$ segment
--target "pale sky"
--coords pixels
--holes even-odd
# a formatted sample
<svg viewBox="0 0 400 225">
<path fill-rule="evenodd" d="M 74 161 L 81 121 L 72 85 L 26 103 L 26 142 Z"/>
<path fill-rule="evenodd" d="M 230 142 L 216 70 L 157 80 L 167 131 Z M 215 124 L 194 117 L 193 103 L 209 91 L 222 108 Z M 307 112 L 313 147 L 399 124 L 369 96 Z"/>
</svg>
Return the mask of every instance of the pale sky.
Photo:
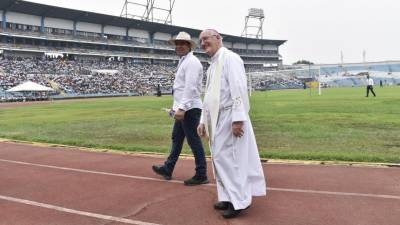
<svg viewBox="0 0 400 225">
<path fill-rule="evenodd" d="M 341 59 L 340 54 L 342 50 L 344 62 L 362 62 L 364 49 L 366 53 L 366 61 L 400 60 L 400 0 L 305 0 L 301 1 L 295 0 L 175 0 L 175 5 L 172 13 L 173 25 L 198 29 L 213 28 L 224 34 L 240 36 L 244 28 L 246 16 L 249 8 L 260 8 L 264 10 L 265 20 L 263 25 L 264 39 L 280 39 L 289 41 L 280 47 L 280 52 L 283 57 L 284 64 L 291 64 L 300 59 L 310 60 L 315 63 L 338 63 Z M 31 0 L 30 1 L 63 7 L 119 16 L 126 0 Z M 155 0 L 156 5 L 164 7 L 168 0 Z M 134 2 L 147 2 L 144 0 L 130 0 Z M 138 12 L 143 10 L 137 7 Z M 159 10 L 159 14 L 165 15 Z"/>
</svg>

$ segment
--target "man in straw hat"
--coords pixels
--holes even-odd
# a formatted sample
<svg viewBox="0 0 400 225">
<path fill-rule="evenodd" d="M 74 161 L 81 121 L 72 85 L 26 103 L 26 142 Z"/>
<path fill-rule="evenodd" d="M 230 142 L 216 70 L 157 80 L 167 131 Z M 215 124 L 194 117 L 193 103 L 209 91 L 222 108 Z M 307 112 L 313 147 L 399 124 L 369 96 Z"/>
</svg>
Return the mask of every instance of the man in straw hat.
<svg viewBox="0 0 400 225">
<path fill-rule="evenodd" d="M 249 115 L 249 100 L 247 92 L 247 85 L 244 64 L 241 58 L 235 53 L 222 46 L 222 37 L 216 30 L 208 29 L 201 32 L 200 37 L 201 48 L 211 57 L 211 64 L 207 72 L 207 82 L 202 115 L 198 130 L 199 136 L 208 136 L 210 143 L 217 186 L 218 201 L 213 207 L 218 210 L 224 210 L 222 215 L 226 218 L 232 218 L 238 216 L 243 209 L 247 209 L 251 204 L 252 200 L 252 196 L 262 196 L 266 195 L 266 185 L 263 171 L 259 156 L 255 138 Z"/>
<path fill-rule="evenodd" d="M 194 56 L 192 51 L 196 46 L 195 42 L 191 40 L 190 34 L 181 31 L 177 36 L 168 42 L 175 45 L 175 51 L 180 58 L 173 86 L 173 96 L 174 100 L 172 110 L 175 121 L 172 133 L 172 146 L 169 156 L 163 165 L 154 165 L 152 168 L 154 172 L 164 177 L 165 179 L 170 180 L 176 163 L 180 155 L 185 136 L 194 156 L 196 167 L 196 174 L 191 178 L 184 181 L 184 185 L 196 185 L 208 183 L 207 174 L 207 168 L 204 149 L 201 140 L 196 131 L 200 119 L 202 104 L 200 96 L 201 90 L 201 85 L 203 74 L 203 68 L 198 58 Z"/>
</svg>

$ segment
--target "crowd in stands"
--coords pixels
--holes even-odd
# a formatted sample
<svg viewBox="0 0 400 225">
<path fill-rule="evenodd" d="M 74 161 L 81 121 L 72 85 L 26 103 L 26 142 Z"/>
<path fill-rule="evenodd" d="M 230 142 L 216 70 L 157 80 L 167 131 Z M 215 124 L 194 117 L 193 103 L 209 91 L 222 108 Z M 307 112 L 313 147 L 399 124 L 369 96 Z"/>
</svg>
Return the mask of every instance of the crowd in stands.
<svg viewBox="0 0 400 225">
<path fill-rule="evenodd" d="M 0 57 L 0 58 L 0 90 L 6 90 L 17 85 L 29 80 L 42 85 L 50 87 L 56 90 L 58 94 L 71 96 L 100 95 L 116 95 L 120 94 L 139 95 L 153 94 L 160 85 L 162 93 L 171 93 L 176 65 L 139 63 L 128 60 L 123 61 L 104 59 L 77 59 L 71 60 L 60 58 L 38 57 Z M 290 76 L 285 76 L 281 75 L 273 76 L 257 76 L 253 81 L 253 88 L 264 89 L 301 88 L 302 82 Z M 251 72 L 264 70 L 266 69 L 251 67 L 246 69 Z M 204 72 L 204 82 L 206 76 Z"/>
<path fill-rule="evenodd" d="M 170 91 L 172 85 L 174 70 L 175 67 L 170 65 L 154 65 L 133 63 L 132 61 L 119 61 L 107 60 L 103 61 L 95 60 L 75 60 L 32 58 L 18 58 L 8 57 L 0 59 L 0 85 L 3 89 L 7 89 L 28 80 L 57 89 L 61 92 L 69 94 L 83 95 L 88 94 L 109 94 L 130 93 L 142 95 L 151 93 L 160 84 L 164 91 Z"/>
<path fill-rule="evenodd" d="M 286 89 L 303 88 L 303 86 L 304 82 L 296 77 L 291 75 L 281 73 L 277 72 L 256 72 L 251 74 L 251 76 L 253 87 L 257 90 L 265 90 L 282 89 Z"/>
</svg>

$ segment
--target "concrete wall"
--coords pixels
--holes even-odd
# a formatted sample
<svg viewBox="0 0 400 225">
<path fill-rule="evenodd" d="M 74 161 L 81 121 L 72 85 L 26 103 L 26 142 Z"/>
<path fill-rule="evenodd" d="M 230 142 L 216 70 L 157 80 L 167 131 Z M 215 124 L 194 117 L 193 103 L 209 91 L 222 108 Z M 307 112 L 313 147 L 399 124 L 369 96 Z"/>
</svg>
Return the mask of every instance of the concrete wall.
<svg viewBox="0 0 400 225">
<path fill-rule="evenodd" d="M 115 35 L 126 36 L 126 28 L 122 27 L 110 26 L 105 26 L 104 29 L 104 33 L 107 34 Z M 99 33 L 101 33 L 100 31 Z M 100 28 L 101 30 L 101 27 Z"/>
<path fill-rule="evenodd" d="M 278 46 L 274 45 L 263 45 L 263 50 L 278 50 Z"/>
<path fill-rule="evenodd" d="M 233 48 L 238 49 L 246 49 L 246 44 L 244 43 L 234 43 L 233 46 Z"/>
<path fill-rule="evenodd" d="M 58 28 L 62 29 L 73 30 L 73 21 L 61 19 L 56 18 L 46 17 L 44 21 L 44 25 L 45 27 Z"/>
<path fill-rule="evenodd" d="M 157 31 L 154 35 L 154 39 L 158 40 L 162 40 L 166 41 L 170 40 L 172 36 L 169 34 L 158 32 Z"/>
<path fill-rule="evenodd" d="M 77 22 L 76 29 L 78 31 L 92 32 L 97 33 L 101 33 L 101 26 L 100 24 L 96 24 L 83 22 Z"/>
<path fill-rule="evenodd" d="M 14 23 L 23 24 L 28 25 L 41 26 L 41 17 L 39 16 L 30 15 L 26 14 L 18 13 L 9 11 L 9 12 L 6 13 L 7 21 L 7 22 Z"/>
<path fill-rule="evenodd" d="M 233 46 L 231 42 L 229 42 L 223 41 L 223 45 L 227 48 L 232 48 Z"/>
<path fill-rule="evenodd" d="M 148 31 L 144 30 L 134 29 L 129 29 L 129 31 L 128 35 L 131 37 L 135 37 L 149 39 L 149 35 L 150 36 Z"/>
<path fill-rule="evenodd" d="M 249 44 L 248 47 L 248 49 L 259 50 L 263 49 L 262 48 L 262 45 L 260 44 Z"/>
</svg>

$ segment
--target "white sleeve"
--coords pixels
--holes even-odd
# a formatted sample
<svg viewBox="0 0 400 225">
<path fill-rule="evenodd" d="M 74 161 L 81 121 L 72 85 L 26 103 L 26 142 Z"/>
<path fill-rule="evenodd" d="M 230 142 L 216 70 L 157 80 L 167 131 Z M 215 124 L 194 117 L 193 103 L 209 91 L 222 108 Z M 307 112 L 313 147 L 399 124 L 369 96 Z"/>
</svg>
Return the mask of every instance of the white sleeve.
<svg viewBox="0 0 400 225">
<path fill-rule="evenodd" d="M 247 82 L 244 65 L 242 60 L 238 56 L 232 55 L 227 58 L 226 67 L 227 65 L 228 80 L 231 97 L 233 101 L 232 112 L 232 122 L 241 121 L 248 121 L 248 112 L 246 108 L 246 103 L 248 103 L 247 88 Z"/>
<path fill-rule="evenodd" d="M 197 90 L 198 83 L 200 78 L 202 78 L 203 70 L 201 63 L 197 60 L 191 59 L 191 60 L 187 62 L 186 66 L 184 68 L 185 80 L 183 96 L 181 103 L 181 104 L 178 105 L 178 108 L 186 111 L 186 110 L 190 109 L 193 103 Z"/>
</svg>

